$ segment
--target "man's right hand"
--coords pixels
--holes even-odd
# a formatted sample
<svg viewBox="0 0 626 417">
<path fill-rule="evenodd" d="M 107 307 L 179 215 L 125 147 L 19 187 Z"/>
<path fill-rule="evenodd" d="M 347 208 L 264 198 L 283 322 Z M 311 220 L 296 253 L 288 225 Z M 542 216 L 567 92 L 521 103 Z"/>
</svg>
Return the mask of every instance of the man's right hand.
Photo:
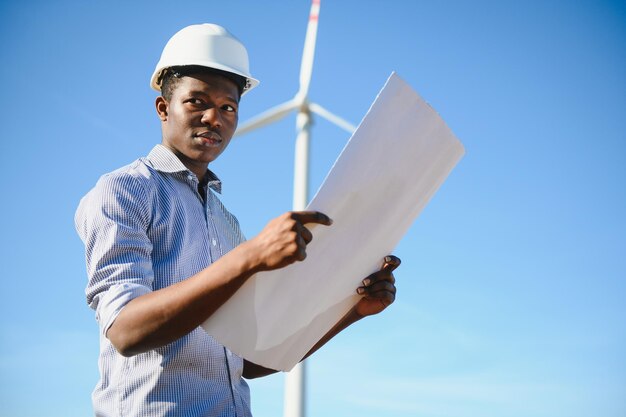
<svg viewBox="0 0 626 417">
<path fill-rule="evenodd" d="M 297 261 L 303 261 L 306 257 L 306 246 L 312 239 L 312 234 L 305 224 L 314 223 L 328 226 L 332 224 L 332 220 L 324 214 L 316 211 L 298 211 L 294 212 L 288 212 L 274 219 L 267 224 L 260 234 L 248 242 L 255 248 L 255 262 L 259 270 L 268 270 L 279 269 Z"/>
</svg>

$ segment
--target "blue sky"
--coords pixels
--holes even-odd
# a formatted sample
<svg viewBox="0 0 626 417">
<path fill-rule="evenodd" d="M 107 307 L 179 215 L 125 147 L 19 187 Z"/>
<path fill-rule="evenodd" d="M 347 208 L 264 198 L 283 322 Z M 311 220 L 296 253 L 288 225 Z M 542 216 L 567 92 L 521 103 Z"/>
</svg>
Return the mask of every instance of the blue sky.
<svg viewBox="0 0 626 417">
<path fill-rule="evenodd" d="M 466 155 L 395 250 L 404 263 L 397 273 L 399 297 L 391 309 L 346 331 L 309 361 L 308 408 L 309 416 L 525 416 L 626 416 L 626 132 L 626 8 L 623 2 L 597 1 L 453 2 L 323 0 L 310 98 L 356 125 L 393 69 L 431 103 L 465 145 Z M 82 416 L 91 414 L 90 393 L 97 379 L 97 325 L 84 300 L 85 273 L 82 244 L 73 230 L 73 214 L 80 197 L 105 173 L 147 153 L 161 139 L 148 82 L 165 41 L 179 29 L 191 23 L 212 22 L 226 26 L 249 47 L 252 72 L 262 84 L 242 101 L 240 121 L 291 98 L 297 90 L 299 65 L 309 9 L 308 1 L 226 2 L 0 1 L 0 75 L 3 80 L 0 149 L 2 299 L 0 306 L 0 416 Z M 294 116 L 234 141 L 213 168 L 224 181 L 224 202 L 238 217 L 247 236 L 256 235 L 267 221 L 291 207 Z M 344 132 L 319 119 L 313 130 L 311 188 L 316 190 L 348 138 Z M 283 376 L 251 382 L 254 415 L 260 417 L 282 414 Z"/>
</svg>

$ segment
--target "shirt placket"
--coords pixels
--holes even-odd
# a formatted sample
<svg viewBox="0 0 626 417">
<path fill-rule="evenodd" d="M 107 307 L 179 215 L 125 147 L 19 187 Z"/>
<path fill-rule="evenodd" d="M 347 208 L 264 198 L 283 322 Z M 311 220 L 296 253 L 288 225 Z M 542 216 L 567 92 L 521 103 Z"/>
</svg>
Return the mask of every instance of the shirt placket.
<svg viewBox="0 0 626 417">
<path fill-rule="evenodd" d="M 203 199 L 198 188 L 199 183 L 198 179 L 190 173 L 187 177 L 190 184 L 195 191 L 199 199 L 203 205 L 205 222 L 207 229 L 207 235 L 209 242 L 209 250 L 210 262 L 212 263 L 219 259 L 223 254 L 215 217 L 217 214 L 216 205 L 214 201 L 215 197 L 208 186 L 204 188 L 205 195 Z M 239 411 L 241 402 L 238 391 L 234 384 L 234 380 L 232 376 L 233 371 L 230 366 L 232 358 L 229 358 L 232 354 L 227 348 L 223 347 L 224 360 L 224 364 L 227 375 L 232 402 L 231 407 L 232 414 L 237 417 L 244 411 Z"/>
<path fill-rule="evenodd" d="M 210 189 L 207 187 L 206 191 L 205 208 L 205 215 L 207 222 L 207 226 L 210 230 L 209 237 L 210 242 L 209 243 L 210 253 L 213 263 L 223 255 L 223 253 L 217 229 L 215 216 L 217 215 L 214 202 L 215 197 Z M 230 365 L 232 360 L 231 353 L 226 347 L 223 347 L 225 366 L 227 372 L 228 382 L 230 390 L 232 402 L 231 409 L 232 413 L 236 417 L 240 415 L 238 402 L 237 400 L 238 396 L 236 388 L 234 385 L 233 372 Z"/>
<path fill-rule="evenodd" d="M 203 212 L 207 234 L 209 251 L 209 256 L 211 264 L 221 257 L 220 243 L 219 242 L 217 229 L 215 223 L 212 205 L 210 201 L 212 196 L 208 186 L 204 188 L 205 196 L 200 195 L 199 187 L 199 182 L 196 176 L 188 172 L 187 178 L 188 182 L 198 198 L 203 207 Z"/>
<path fill-rule="evenodd" d="M 231 411 L 235 417 L 243 416 L 243 412 L 240 406 L 241 400 L 237 389 L 235 385 L 233 374 L 234 370 L 231 368 L 232 354 L 226 347 L 223 347 L 224 357 L 230 391 L 232 403 L 231 406 Z"/>
<path fill-rule="evenodd" d="M 213 202 L 214 195 L 213 197 L 211 190 L 207 189 L 206 193 L 205 210 L 205 216 L 207 223 L 207 227 L 209 235 L 209 248 L 210 250 L 211 262 L 214 262 L 222 256 L 221 243 L 219 237 L 219 233 L 217 229 L 215 215 L 216 217 L 215 208 Z"/>
</svg>

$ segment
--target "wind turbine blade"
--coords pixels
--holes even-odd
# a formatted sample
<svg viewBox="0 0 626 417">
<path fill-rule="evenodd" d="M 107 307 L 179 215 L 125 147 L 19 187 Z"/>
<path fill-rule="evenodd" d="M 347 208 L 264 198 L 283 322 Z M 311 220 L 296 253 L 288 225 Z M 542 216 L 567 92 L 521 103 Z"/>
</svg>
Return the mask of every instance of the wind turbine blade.
<svg viewBox="0 0 626 417">
<path fill-rule="evenodd" d="M 320 6 L 320 0 L 312 0 L 310 13 L 305 40 L 300 72 L 300 89 L 298 94 L 302 97 L 306 97 L 308 93 L 312 73 L 316 40 Z"/>
<path fill-rule="evenodd" d="M 288 113 L 299 107 L 299 103 L 292 99 L 274 107 L 256 116 L 240 125 L 236 131 L 234 136 L 239 136 L 284 118 Z"/>
<path fill-rule="evenodd" d="M 356 126 L 338 116 L 335 115 L 321 106 L 315 103 L 309 103 L 309 109 L 313 112 L 326 119 L 332 123 L 345 130 L 349 133 L 353 133 L 356 129 Z"/>
</svg>

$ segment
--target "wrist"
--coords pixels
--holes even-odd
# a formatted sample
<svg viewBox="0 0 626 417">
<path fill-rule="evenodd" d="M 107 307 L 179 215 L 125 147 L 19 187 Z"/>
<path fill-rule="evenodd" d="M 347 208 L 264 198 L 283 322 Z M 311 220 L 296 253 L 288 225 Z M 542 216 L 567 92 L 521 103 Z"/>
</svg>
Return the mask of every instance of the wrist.
<svg viewBox="0 0 626 417">
<path fill-rule="evenodd" d="M 350 325 L 362 319 L 366 316 L 359 313 L 356 305 L 345 315 L 343 320 L 345 321 L 347 325 Z"/>
<path fill-rule="evenodd" d="M 254 240 L 254 239 L 243 242 L 238 248 L 242 253 L 240 254 L 243 262 L 243 268 L 251 273 L 251 275 L 264 270 L 263 265 L 261 258 L 258 254 Z"/>
</svg>

